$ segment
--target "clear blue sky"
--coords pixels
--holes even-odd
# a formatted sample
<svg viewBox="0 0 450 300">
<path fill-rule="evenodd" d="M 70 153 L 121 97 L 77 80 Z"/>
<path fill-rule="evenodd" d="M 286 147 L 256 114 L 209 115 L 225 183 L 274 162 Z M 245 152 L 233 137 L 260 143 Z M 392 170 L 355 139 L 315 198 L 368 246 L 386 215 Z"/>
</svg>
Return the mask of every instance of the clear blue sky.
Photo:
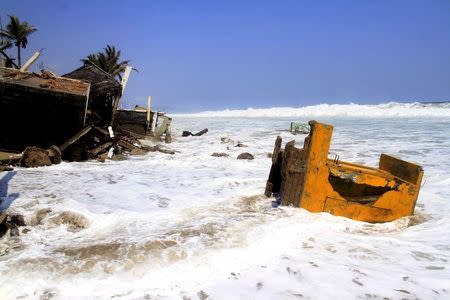
<svg viewBox="0 0 450 300">
<path fill-rule="evenodd" d="M 46 48 L 41 61 L 60 75 L 80 66 L 80 59 L 90 53 L 100 50 L 107 44 L 115 44 L 140 72 L 132 74 L 125 96 L 125 104 L 144 103 L 147 95 L 152 95 L 155 106 L 172 111 L 197 111 L 213 109 L 284 106 L 300 106 L 321 103 L 377 103 L 391 101 L 450 101 L 450 0 L 361 1 L 180 1 L 160 0 L 138 1 L 19 1 L 0 0 L 0 13 L 4 26 L 9 14 L 13 14 L 37 27 L 38 31 L 31 37 L 24 58 L 41 48 Z"/>
</svg>

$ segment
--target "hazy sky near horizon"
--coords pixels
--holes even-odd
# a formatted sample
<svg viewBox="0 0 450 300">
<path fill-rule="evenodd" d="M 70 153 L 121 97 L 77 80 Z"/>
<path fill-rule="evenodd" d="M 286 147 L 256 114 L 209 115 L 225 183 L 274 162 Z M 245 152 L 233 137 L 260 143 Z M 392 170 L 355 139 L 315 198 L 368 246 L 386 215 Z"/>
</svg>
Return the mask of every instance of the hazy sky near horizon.
<svg viewBox="0 0 450 300">
<path fill-rule="evenodd" d="M 4 27 L 8 19 L 6 15 L 16 15 L 39 29 L 31 36 L 23 60 L 40 48 L 46 48 L 39 62 L 61 75 L 81 66 L 80 59 L 111 44 L 122 50 L 123 58 L 132 60 L 132 65 L 139 69 L 139 73 L 132 73 L 124 98 L 125 106 L 146 103 L 146 95 L 152 95 L 155 106 L 170 111 L 193 111 L 255 107 L 300 106 L 321 103 L 376 103 L 392 101 L 450 101 L 450 0 L 362 1 L 180 1 L 162 0 L 140 1 L 69 1 L 55 0 L 49 1 L 0 0 L 0 14 Z"/>
</svg>

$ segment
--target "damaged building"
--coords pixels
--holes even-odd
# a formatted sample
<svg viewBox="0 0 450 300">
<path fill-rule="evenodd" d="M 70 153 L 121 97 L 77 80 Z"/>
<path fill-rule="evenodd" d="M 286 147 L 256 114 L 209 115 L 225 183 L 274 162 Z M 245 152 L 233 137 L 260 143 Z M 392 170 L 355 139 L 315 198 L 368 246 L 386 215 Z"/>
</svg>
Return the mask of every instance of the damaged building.
<svg viewBox="0 0 450 300">
<path fill-rule="evenodd" d="M 119 83 L 116 79 L 93 64 L 87 64 L 60 77 L 43 69 L 40 74 L 12 68 L 0 67 L 0 127 L 2 131 L 0 138 L 0 164 L 23 164 L 25 155 L 31 153 L 42 158 L 46 156 L 52 161 L 60 161 L 60 158 L 71 161 L 80 161 L 95 158 L 106 159 L 126 151 L 143 153 L 135 148 L 141 148 L 138 139 L 151 136 L 160 139 L 165 136 L 170 143 L 170 118 L 158 112 L 135 112 L 139 117 L 118 109 L 126 82 Z M 124 77 L 128 78 L 132 67 L 128 67 Z M 37 160 L 35 165 L 40 165 Z"/>
</svg>

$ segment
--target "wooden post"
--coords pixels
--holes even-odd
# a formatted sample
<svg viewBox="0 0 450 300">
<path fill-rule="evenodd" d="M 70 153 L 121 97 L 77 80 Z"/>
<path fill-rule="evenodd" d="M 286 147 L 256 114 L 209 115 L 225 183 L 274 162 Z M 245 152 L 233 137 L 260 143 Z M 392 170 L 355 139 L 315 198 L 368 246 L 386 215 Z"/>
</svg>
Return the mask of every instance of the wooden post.
<svg viewBox="0 0 450 300">
<path fill-rule="evenodd" d="M 20 69 L 21 72 L 23 72 L 27 71 L 32 64 L 37 60 L 41 53 L 41 51 L 38 51 L 33 54 L 33 55 Z"/>
<path fill-rule="evenodd" d="M 151 96 L 148 96 L 147 101 L 147 107 L 146 124 L 145 133 L 147 134 L 148 129 L 151 123 L 150 122 L 150 116 L 151 112 L 150 108 L 151 106 Z"/>
<path fill-rule="evenodd" d="M 124 72 L 121 83 L 122 87 L 122 91 L 120 95 L 115 99 L 113 106 L 113 108 L 111 120 L 111 124 L 115 123 L 114 122 L 115 114 L 117 109 L 118 109 L 120 102 L 120 100 L 123 94 L 129 78 L 132 68 L 131 66 L 127 65 Z"/>
<path fill-rule="evenodd" d="M 150 111 L 151 100 L 151 96 L 148 96 L 147 103 L 147 122 L 150 122 L 150 113 L 151 109 Z"/>
</svg>

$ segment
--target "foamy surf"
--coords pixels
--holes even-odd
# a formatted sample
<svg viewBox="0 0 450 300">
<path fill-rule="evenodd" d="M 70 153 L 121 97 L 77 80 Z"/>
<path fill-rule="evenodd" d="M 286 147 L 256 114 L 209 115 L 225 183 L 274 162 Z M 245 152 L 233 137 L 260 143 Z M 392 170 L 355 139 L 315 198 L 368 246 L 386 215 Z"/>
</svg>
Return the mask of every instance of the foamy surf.
<svg viewBox="0 0 450 300">
<path fill-rule="evenodd" d="M 384 118 L 328 118 L 323 116 L 321 120 L 335 124 L 331 154 L 339 154 L 343 160 L 376 166 L 380 152 L 387 152 L 424 165 L 425 178 L 414 217 L 383 224 L 369 224 L 288 207 L 272 209 L 271 200 L 262 195 L 271 163 L 267 156 L 272 150 L 276 135 L 281 135 L 286 142 L 294 138 L 301 144 L 305 135 L 293 136 L 287 132 L 290 118 L 260 118 L 178 117 L 174 119 L 174 143 L 169 146 L 180 151 L 173 156 L 155 153 L 121 162 L 64 163 L 47 168 L 19 169 L 1 189 L 1 208 L 9 207 L 9 211 L 23 214 L 31 225 L 27 227 L 30 231 L 17 238 L 4 237 L 0 243 L 0 299 L 106 299 L 298 299 L 358 299 L 447 299 L 449 295 L 450 225 L 450 166 L 448 129 L 450 118 L 413 117 L 408 119 Z M 209 131 L 205 136 L 181 138 L 181 130 L 199 130 L 207 127 Z M 250 152 L 256 157 L 253 161 L 244 161 L 235 159 L 242 152 Z M 211 157 L 212 152 L 227 152 L 230 157 Z M 245 144 L 247 148 L 235 147 L 239 142 Z"/>
<path fill-rule="evenodd" d="M 251 108 L 239 110 L 232 110 L 228 109 L 220 111 L 207 111 L 189 114 L 176 114 L 173 116 L 194 117 L 251 117 L 255 118 L 262 117 L 353 117 L 376 118 L 403 117 L 450 117 L 450 103 L 421 103 L 417 102 L 411 103 L 405 103 L 391 102 L 386 104 L 368 105 L 356 104 L 352 103 L 348 104 L 322 104 L 310 106 L 296 107 Z"/>
</svg>

